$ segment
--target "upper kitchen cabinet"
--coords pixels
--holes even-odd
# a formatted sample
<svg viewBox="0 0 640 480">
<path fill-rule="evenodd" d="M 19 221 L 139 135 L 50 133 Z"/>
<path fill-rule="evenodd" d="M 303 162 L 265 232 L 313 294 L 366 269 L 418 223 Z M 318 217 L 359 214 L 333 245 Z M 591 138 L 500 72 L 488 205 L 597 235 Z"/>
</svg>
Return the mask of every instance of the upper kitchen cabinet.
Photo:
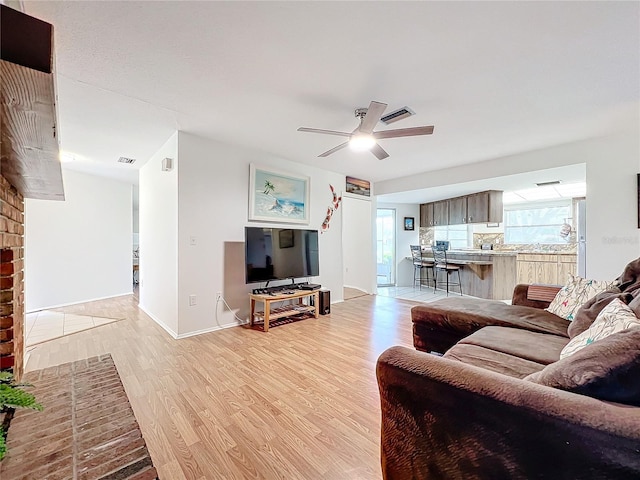
<svg viewBox="0 0 640 480">
<path fill-rule="evenodd" d="M 435 226 L 448 225 L 449 211 L 449 200 L 441 200 L 433 203 L 433 225 Z"/>
<path fill-rule="evenodd" d="M 429 227 L 433 226 L 433 203 L 429 203 L 425 204 L 420 204 L 420 227 Z"/>
<path fill-rule="evenodd" d="M 466 196 L 467 202 L 467 217 L 465 223 L 499 223 L 503 221 L 503 208 L 502 191 L 491 190 Z"/>
<path fill-rule="evenodd" d="M 471 223 L 499 223 L 503 221 L 503 210 L 502 191 L 496 191 L 492 190 L 469 195 L 420 205 L 420 227 L 427 227 L 449 225 L 457 225 Z"/>
<path fill-rule="evenodd" d="M 465 196 L 449 199 L 449 206 L 448 225 L 456 225 L 472 223 L 500 223 L 503 219 L 503 212 L 502 191 L 487 191 Z"/>
<path fill-rule="evenodd" d="M 459 225 L 467 222 L 467 210 L 468 212 L 467 197 L 466 196 L 462 197 L 458 197 L 450 199 L 449 200 L 448 225 Z"/>
<path fill-rule="evenodd" d="M 444 200 L 420 205 L 420 227 L 430 227 L 444 225 L 448 225 L 449 211 L 449 200 Z"/>
</svg>

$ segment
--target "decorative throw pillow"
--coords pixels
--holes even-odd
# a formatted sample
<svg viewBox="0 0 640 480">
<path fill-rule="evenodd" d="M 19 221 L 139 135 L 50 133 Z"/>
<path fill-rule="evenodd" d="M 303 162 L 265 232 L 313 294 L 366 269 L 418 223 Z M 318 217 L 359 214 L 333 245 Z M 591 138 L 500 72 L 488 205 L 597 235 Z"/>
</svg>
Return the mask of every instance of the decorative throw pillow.
<svg viewBox="0 0 640 480">
<path fill-rule="evenodd" d="M 600 281 L 585 279 L 578 276 L 569 275 L 568 282 L 558 293 L 546 310 L 556 315 L 571 321 L 573 320 L 578 309 L 591 298 L 597 294 L 607 290 L 613 286 L 614 282 Z"/>
<path fill-rule="evenodd" d="M 560 354 L 560 360 L 573 354 L 583 348 L 614 333 L 633 328 L 640 328 L 640 320 L 629 307 L 616 297 L 600 312 L 591 326 L 586 330 L 569 341 Z"/>
<path fill-rule="evenodd" d="M 636 314 L 636 316 L 640 318 L 640 291 L 638 291 L 632 301 L 630 301 L 628 305 L 631 310 Z"/>
<path fill-rule="evenodd" d="M 640 406 L 640 348 L 640 328 L 632 328 L 611 335 L 594 343 L 588 348 L 584 348 L 569 356 L 548 365 L 543 369 L 528 376 L 524 380 L 559 389 L 609 401 L 618 402 L 626 404 Z"/>
</svg>

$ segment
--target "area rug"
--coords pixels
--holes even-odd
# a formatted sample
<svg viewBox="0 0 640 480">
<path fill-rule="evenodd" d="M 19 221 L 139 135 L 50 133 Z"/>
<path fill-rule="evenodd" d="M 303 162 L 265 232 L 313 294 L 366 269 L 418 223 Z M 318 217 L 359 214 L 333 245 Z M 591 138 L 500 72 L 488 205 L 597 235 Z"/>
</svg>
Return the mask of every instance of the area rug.
<svg viewBox="0 0 640 480">
<path fill-rule="evenodd" d="M 7 439 L 8 454 L 0 464 L 0 478 L 16 480 L 38 479 L 111 480 L 154 480 L 158 477 L 111 355 L 108 354 L 27 373 L 22 380 L 35 385 L 28 389 L 44 407 L 44 411 L 18 410 L 11 423 Z"/>
</svg>

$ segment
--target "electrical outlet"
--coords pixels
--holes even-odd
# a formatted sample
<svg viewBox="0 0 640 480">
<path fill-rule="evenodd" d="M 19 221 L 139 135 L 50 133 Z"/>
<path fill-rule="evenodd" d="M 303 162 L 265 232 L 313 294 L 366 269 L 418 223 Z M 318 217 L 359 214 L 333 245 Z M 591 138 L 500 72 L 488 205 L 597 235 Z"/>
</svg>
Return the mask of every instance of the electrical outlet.
<svg viewBox="0 0 640 480">
<path fill-rule="evenodd" d="M 217 292 L 216 295 L 216 302 L 219 302 L 220 301 L 222 297 L 222 293 L 221 292 Z"/>
<path fill-rule="evenodd" d="M 189 295 L 189 306 L 195 306 L 196 304 L 196 295 Z"/>
</svg>

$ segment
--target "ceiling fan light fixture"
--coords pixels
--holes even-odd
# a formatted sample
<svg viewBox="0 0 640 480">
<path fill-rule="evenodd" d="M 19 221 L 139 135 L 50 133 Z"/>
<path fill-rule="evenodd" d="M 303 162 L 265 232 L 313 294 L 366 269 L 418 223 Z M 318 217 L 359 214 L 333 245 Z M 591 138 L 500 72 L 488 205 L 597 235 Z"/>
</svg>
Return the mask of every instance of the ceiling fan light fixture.
<svg viewBox="0 0 640 480">
<path fill-rule="evenodd" d="M 376 144 L 376 140 L 373 136 L 365 134 L 354 134 L 349 141 L 349 146 L 352 150 L 357 151 L 368 151 Z"/>
</svg>

